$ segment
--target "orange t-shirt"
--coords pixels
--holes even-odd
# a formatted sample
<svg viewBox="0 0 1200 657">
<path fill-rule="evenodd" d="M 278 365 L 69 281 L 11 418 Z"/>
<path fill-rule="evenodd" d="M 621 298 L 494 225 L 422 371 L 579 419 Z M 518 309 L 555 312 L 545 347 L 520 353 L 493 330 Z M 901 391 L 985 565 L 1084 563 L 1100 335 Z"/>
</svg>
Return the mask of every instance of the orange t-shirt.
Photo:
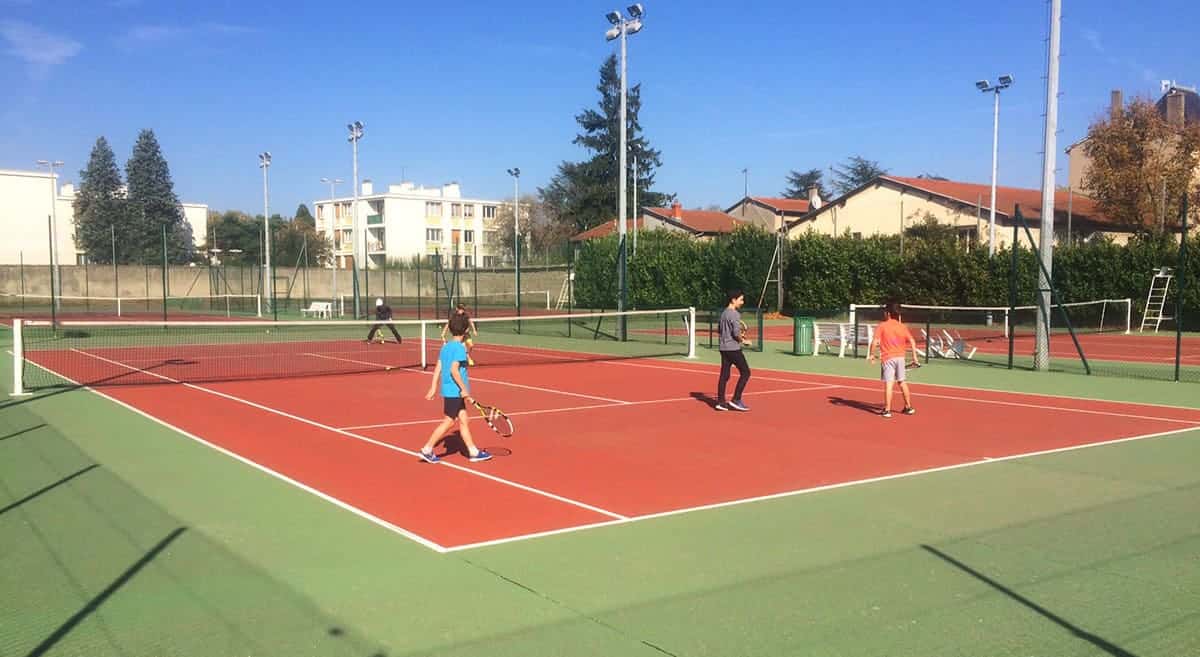
<svg viewBox="0 0 1200 657">
<path fill-rule="evenodd" d="M 909 345 L 912 336 L 907 326 L 895 319 L 888 319 L 880 324 L 876 330 L 876 335 L 882 354 L 881 358 L 885 361 L 894 358 L 903 358 Z"/>
</svg>

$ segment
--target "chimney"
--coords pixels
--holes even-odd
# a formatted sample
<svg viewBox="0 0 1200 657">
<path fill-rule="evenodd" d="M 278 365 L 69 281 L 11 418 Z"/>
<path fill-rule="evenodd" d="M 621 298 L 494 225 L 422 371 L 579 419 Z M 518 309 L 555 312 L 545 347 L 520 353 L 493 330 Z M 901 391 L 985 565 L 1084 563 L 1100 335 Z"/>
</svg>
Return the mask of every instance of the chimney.
<svg viewBox="0 0 1200 657">
<path fill-rule="evenodd" d="M 1117 119 L 1123 114 L 1123 96 L 1121 90 L 1117 89 L 1118 90 L 1112 90 L 1110 104 L 1110 115 L 1113 120 Z"/>
<path fill-rule="evenodd" d="M 1166 117 L 1169 125 L 1176 128 L 1183 128 L 1185 121 L 1185 94 L 1177 91 L 1173 91 L 1166 96 Z"/>
<path fill-rule="evenodd" d="M 822 205 L 822 201 L 819 195 L 819 189 L 818 185 L 814 184 L 807 189 L 807 195 L 811 210 L 819 209 Z"/>
<path fill-rule="evenodd" d="M 371 179 L 363 179 L 361 185 L 361 195 L 366 196 L 373 195 L 373 183 Z"/>
<path fill-rule="evenodd" d="M 677 199 L 672 206 L 672 217 L 678 221 L 682 221 L 682 205 Z"/>
</svg>

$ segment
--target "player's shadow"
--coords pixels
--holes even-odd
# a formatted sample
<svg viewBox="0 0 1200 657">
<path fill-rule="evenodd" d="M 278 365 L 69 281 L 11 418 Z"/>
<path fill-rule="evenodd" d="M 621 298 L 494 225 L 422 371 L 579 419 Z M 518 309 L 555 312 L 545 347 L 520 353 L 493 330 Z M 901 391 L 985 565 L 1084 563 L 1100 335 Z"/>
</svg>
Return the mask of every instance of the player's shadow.
<svg viewBox="0 0 1200 657">
<path fill-rule="evenodd" d="M 448 434 L 435 445 L 434 452 L 441 457 L 445 457 L 453 455 L 458 455 L 465 459 L 469 458 L 469 452 L 460 432 L 456 431 Z M 477 432 L 473 432 L 477 447 L 487 451 L 495 457 L 511 455 L 511 450 L 505 447 L 495 447 L 483 444 L 480 439 L 486 437 Z"/>
<path fill-rule="evenodd" d="M 705 404 L 711 408 L 715 408 L 717 402 L 715 398 L 705 393 L 699 392 L 691 392 L 690 396 L 694 399 Z"/>
<path fill-rule="evenodd" d="M 881 410 L 878 405 L 847 398 L 835 396 L 828 397 L 829 403 L 833 405 L 844 406 L 873 414 L 878 414 Z"/>
</svg>

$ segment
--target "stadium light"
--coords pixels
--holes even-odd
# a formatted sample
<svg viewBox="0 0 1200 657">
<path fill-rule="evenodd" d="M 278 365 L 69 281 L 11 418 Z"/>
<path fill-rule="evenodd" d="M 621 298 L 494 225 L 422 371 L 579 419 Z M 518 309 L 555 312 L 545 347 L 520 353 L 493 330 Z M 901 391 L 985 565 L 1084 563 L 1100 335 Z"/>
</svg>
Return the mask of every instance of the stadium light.
<svg viewBox="0 0 1200 657">
<path fill-rule="evenodd" d="M 364 124 L 358 120 L 346 125 L 349 132 L 348 141 L 352 143 L 353 155 L 353 196 L 351 212 L 352 217 L 352 233 L 351 237 L 352 253 L 358 249 L 359 219 L 357 211 L 359 189 L 358 162 L 358 143 L 364 133 Z M 365 231 L 362 231 L 362 258 L 355 254 L 355 269 L 361 263 L 365 271 L 366 265 L 365 261 L 367 252 Z M 359 296 L 358 292 L 355 288 L 354 300 L 354 311 L 355 317 L 360 317 Z M 358 277 L 354 276 L 353 282 L 357 289 Z"/>
<path fill-rule="evenodd" d="M 994 93 L 994 115 L 993 134 L 992 167 L 989 216 L 989 256 L 994 256 L 996 249 L 996 234 L 995 230 L 996 204 L 997 171 L 998 165 L 998 130 L 1000 91 L 1009 87 L 1013 84 L 1014 80 L 1013 76 L 1008 74 L 999 76 L 997 85 L 993 85 L 987 80 L 979 80 L 974 84 L 982 93 Z"/>
<path fill-rule="evenodd" d="M 50 263 L 55 275 L 54 288 L 56 292 L 55 303 L 57 308 L 61 308 L 62 284 L 62 277 L 60 257 L 58 246 L 57 217 L 57 189 L 55 169 L 61 168 L 65 166 L 63 161 L 55 160 L 37 160 L 37 165 L 48 169 L 50 176 L 51 206 L 51 228 L 52 238 L 50 246 Z"/>
<path fill-rule="evenodd" d="M 627 19 L 618 12 L 611 12 L 605 16 L 614 27 L 606 31 L 606 40 L 610 41 L 620 38 L 621 45 L 620 64 L 620 82 L 621 86 L 620 107 L 620 136 L 618 178 L 619 182 L 618 203 L 619 262 L 618 273 L 618 311 L 626 310 L 627 292 L 627 257 L 626 248 L 628 205 L 627 192 L 628 176 L 627 153 L 627 36 L 639 32 L 642 28 L 642 18 L 645 14 L 643 4 L 637 3 L 628 7 L 631 18 Z M 627 338 L 627 324 L 623 316 L 619 321 L 618 334 L 621 341 Z"/>
<path fill-rule="evenodd" d="M 271 239 L 269 228 L 269 182 L 268 172 L 272 158 L 270 152 L 259 153 L 259 166 L 263 172 L 264 216 L 264 258 L 263 263 L 264 269 L 263 280 L 267 282 L 263 290 L 269 303 L 273 303 L 273 292 L 274 282 L 271 267 L 271 257 L 270 253 Z"/>
</svg>

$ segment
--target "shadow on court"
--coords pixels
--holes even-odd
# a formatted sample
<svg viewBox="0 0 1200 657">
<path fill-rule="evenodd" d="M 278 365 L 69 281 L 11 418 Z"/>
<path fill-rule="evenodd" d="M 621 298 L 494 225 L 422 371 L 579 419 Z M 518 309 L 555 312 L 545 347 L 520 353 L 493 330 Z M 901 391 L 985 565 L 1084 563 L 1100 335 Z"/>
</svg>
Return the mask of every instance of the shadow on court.
<svg viewBox="0 0 1200 657">
<path fill-rule="evenodd" d="M 879 405 L 842 397 L 834 396 L 829 396 L 829 403 L 836 406 L 843 406 L 869 413 L 873 415 L 879 414 L 881 409 Z"/>
<path fill-rule="evenodd" d="M 1067 620 L 979 571 L 932 546 L 921 545 L 922 549 L 970 576 L 980 581 L 1067 631 L 1074 636 L 1089 643 L 1113 657 L 1136 657 L 1138 656 L 1118 646 L 1099 636 L 1085 630 Z"/>
</svg>

